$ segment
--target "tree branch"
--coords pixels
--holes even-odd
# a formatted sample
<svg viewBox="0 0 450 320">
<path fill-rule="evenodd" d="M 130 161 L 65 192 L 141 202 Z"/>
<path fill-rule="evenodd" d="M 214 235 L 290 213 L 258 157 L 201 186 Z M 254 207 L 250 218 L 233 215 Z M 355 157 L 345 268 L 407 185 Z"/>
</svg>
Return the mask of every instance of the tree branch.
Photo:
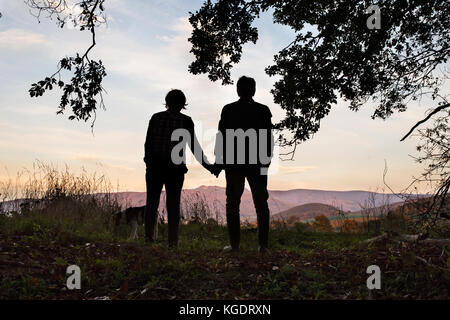
<svg viewBox="0 0 450 320">
<path fill-rule="evenodd" d="M 448 103 L 440 106 L 434 109 L 427 117 L 420 121 L 415 124 L 409 131 L 400 141 L 404 141 L 418 126 L 424 123 L 430 119 L 433 115 L 449 107 L 450 105 L 450 103 Z"/>
</svg>

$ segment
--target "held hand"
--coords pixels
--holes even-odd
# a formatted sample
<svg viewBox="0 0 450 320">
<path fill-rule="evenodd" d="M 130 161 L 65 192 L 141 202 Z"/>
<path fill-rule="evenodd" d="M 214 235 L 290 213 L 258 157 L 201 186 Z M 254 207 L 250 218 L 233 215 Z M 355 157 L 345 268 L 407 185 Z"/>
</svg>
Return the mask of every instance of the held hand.
<svg viewBox="0 0 450 320">
<path fill-rule="evenodd" d="M 212 172 L 216 177 L 217 179 L 220 174 L 222 170 L 222 167 L 216 164 L 214 164 L 213 167 L 213 172 Z"/>
<path fill-rule="evenodd" d="M 219 165 L 215 164 L 213 165 L 208 165 L 206 168 L 207 170 L 217 178 L 222 170 L 222 169 Z"/>
</svg>

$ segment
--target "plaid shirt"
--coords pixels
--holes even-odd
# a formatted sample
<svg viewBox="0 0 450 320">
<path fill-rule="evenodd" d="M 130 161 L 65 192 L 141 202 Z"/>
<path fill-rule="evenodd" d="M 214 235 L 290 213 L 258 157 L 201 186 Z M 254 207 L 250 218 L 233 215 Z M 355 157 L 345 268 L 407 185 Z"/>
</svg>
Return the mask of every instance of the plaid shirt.
<svg viewBox="0 0 450 320">
<path fill-rule="evenodd" d="M 158 167 L 168 167 L 172 169 L 179 170 L 187 172 L 185 157 L 185 151 L 186 145 L 183 146 L 182 156 L 184 161 L 180 164 L 173 164 L 171 157 L 172 148 L 181 142 L 181 137 L 179 141 L 171 141 L 171 137 L 174 130 L 179 129 L 187 129 L 191 136 L 191 140 L 187 142 L 192 146 L 192 139 L 194 139 L 194 123 L 190 117 L 181 113 L 176 113 L 168 111 L 162 111 L 164 112 L 155 113 L 149 121 L 145 145 L 145 155 L 144 160 L 147 166 Z"/>
</svg>

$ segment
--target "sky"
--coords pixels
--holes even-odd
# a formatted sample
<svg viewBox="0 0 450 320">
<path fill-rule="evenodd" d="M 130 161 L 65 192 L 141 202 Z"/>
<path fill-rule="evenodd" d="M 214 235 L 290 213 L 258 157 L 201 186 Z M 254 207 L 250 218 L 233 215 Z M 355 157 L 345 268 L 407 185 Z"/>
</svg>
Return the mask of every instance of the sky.
<svg viewBox="0 0 450 320">
<path fill-rule="evenodd" d="M 93 133 L 89 123 L 69 121 L 66 116 L 56 115 L 61 92 L 55 89 L 39 98 L 29 98 L 28 91 L 31 84 L 55 72 L 60 59 L 86 49 L 90 43 L 90 34 L 70 27 L 59 29 L 54 21 L 42 18 L 40 23 L 30 13 L 23 0 L 0 0 L 0 84 L 0 180 L 13 176 L 24 168 L 31 168 L 35 160 L 61 167 L 67 165 L 75 171 L 84 169 L 104 173 L 122 191 L 145 191 L 144 143 L 148 121 L 153 113 L 164 110 L 164 98 L 169 89 L 183 89 L 189 103 L 185 113 L 193 118 L 200 141 L 212 160 L 213 141 L 222 106 L 238 99 L 234 86 L 222 86 L 220 82 L 210 82 L 206 75 L 193 75 L 188 72 L 188 65 L 193 61 L 188 40 L 191 30 L 188 20 L 189 13 L 200 8 L 203 1 L 185 0 L 146 1 L 140 0 L 106 0 L 107 24 L 97 30 L 97 45 L 90 54 L 93 59 L 101 58 L 109 74 L 104 80 L 106 111 L 99 110 Z M 417 143 L 414 137 L 400 143 L 401 137 L 418 121 L 422 119 L 426 110 L 433 106 L 428 100 L 410 103 L 407 112 L 395 114 L 387 120 L 372 120 L 373 106 L 368 104 L 359 112 L 349 111 L 347 102 L 339 101 L 328 117 L 322 121 L 320 130 L 313 138 L 298 147 L 293 161 L 279 161 L 279 157 L 275 157 L 269 176 L 268 188 L 272 190 L 304 189 L 338 190 L 384 190 L 383 173 L 386 162 L 388 166 L 386 181 L 396 192 L 409 185 L 413 176 L 419 176 L 423 168 L 413 160 Z M 276 80 L 265 74 L 264 68 L 273 63 L 273 55 L 292 41 L 294 33 L 287 27 L 273 24 L 271 14 L 267 13 L 254 23 L 259 29 L 258 43 L 245 45 L 242 60 L 231 72 L 234 80 L 243 75 L 254 77 L 257 82 L 256 101 L 267 105 L 271 109 L 274 122 L 283 118 L 283 111 L 274 102 L 270 90 Z M 195 188 L 202 185 L 225 185 L 224 173 L 217 179 L 194 161 L 189 161 L 184 188 Z"/>
</svg>

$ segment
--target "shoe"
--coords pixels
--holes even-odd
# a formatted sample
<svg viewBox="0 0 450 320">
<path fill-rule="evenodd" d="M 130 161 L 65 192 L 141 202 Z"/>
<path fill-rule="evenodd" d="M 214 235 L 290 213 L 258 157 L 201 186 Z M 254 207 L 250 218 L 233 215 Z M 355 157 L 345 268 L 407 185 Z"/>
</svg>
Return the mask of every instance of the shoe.
<svg viewBox="0 0 450 320">
<path fill-rule="evenodd" d="M 224 252 L 239 252 L 239 248 L 234 248 L 231 246 L 226 246 L 223 248 Z"/>
<path fill-rule="evenodd" d="M 177 250 L 178 248 L 178 243 L 176 242 L 170 242 L 168 246 L 170 250 Z"/>
<path fill-rule="evenodd" d="M 267 247 L 265 246 L 259 246 L 258 249 L 259 253 L 262 254 L 267 254 L 269 251 Z"/>
</svg>

